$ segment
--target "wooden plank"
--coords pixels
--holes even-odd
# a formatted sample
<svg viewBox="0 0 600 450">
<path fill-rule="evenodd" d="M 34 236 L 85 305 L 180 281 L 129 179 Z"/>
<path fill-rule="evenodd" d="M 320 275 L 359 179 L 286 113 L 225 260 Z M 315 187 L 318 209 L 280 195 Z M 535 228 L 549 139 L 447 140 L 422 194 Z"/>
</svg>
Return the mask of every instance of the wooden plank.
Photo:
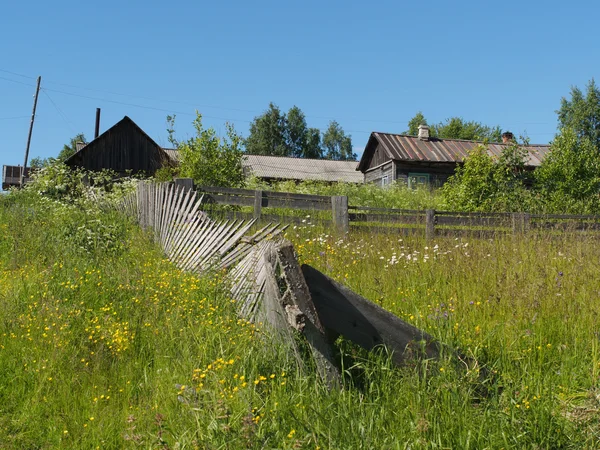
<svg viewBox="0 0 600 450">
<path fill-rule="evenodd" d="M 255 192 L 253 218 L 255 219 L 259 219 L 261 215 L 263 200 L 263 191 L 261 190 L 256 190 Z"/>
<path fill-rule="evenodd" d="M 228 194 L 234 196 L 238 196 L 254 198 L 254 190 L 243 189 L 233 188 L 215 187 L 201 186 L 196 186 L 196 191 L 209 193 L 214 194 Z"/>
<path fill-rule="evenodd" d="M 436 216 L 457 216 L 464 217 L 488 217 L 505 218 L 511 218 L 513 213 L 502 213 L 480 212 L 467 212 L 445 211 L 440 211 L 436 210 Z"/>
<path fill-rule="evenodd" d="M 425 227 L 403 227 L 389 226 L 367 225 L 362 225 L 359 223 L 355 223 L 351 222 L 350 224 L 351 226 L 350 231 L 355 232 L 376 233 L 398 235 L 402 236 L 419 235 L 424 235 L 425 231 Z"/>
<path fill-rule="evenodd" d="M 220 204 L 238 206 L 254 206 L 254 196 L 250 197 L 245 197 L 226 194 L 222 194 L 210 193 L 210 196 L 207 198 L 213 199 L 215 203 Z"/>
<path fill-rule="evenodd" d="M 330 196 L 315 195 L 309 194 L 294 193 L 271 191 L 264 191 L 266 198 L 275 199 L 303 200 L 313 202 L 320 202 L 329 204 L 331 200 Z"/>
<path fill-rule="evenodd" d="M 426 220 L 425 227 L 426 239 L 429 240 L 433 239 L 435 235 L 435 227 L 436 221 L 435 212 L 433 209 L 430 209 L 426 210 Z"/>
<path fill-rule="evenodd" d="M 334 227 L 338 233 L 347 233 L 349 230 L 348 200 L 348 196 L 332 196 L 331 199 L 331 204 L 333 221 Z"/>
<path fill-rule="evenodd" d="M 295 255 L 293 245 L 288 241 L 282 241 L 276 248 L 278 260 L 289 294 L 282 299 L 287 303 L 284 308 L 288 314 L 288 323 L 290 319 L 290 311 L 294 311 L 295 306 L 303 315 L 301 328 L 297 327 L 305 337 L 309 345 L 320 376 L 330 388 L 341 386 L 341 375 L 332 345 L 327 338 L 325 329 L 320 320 L 303 275 Z"/>
<path fill-rule="evenodd" d="M 600 230 L 600 223 L 592 222 L 580 222 L 572 221 L 568 222 L 546 221 L 537 221 L 531 222 L 530 226 L 534 229 L 559 230 L 567 232 L 572 231 Z"/>
<path fill-rule="evenodd" d="M 331 198 L 328 196 L 329 202 L 315 202 L 307 200 L 289 200 L 273 198 L 266 197 L 263 203 L 263 207 L 278 208 L 286 208 L 302 210 L 331 210 Z"/>
<path fill-rule="evenodd" d="M 401 364 L 408 359 L 421 355 L 430 358 L 438 357 L 440 352 L 440 345 L 434 338 L 425 332 L 401 320 L 401 319 L 357 294 L 308 265 L 302 265 L 301 269 L 320 319 L 325 327 L 333 332 L 341 334 L 367 350 L 383 345 L 387 347 L 392 353 L 392 359 L 397 364 Z"/>
<path fill-rule="evenodd" d="M 531 214 L 532 219 L 555 219 L 578 220 L 585 220 L 600 221 L 600 216 L 596 215 L 576 215 L 554 214 Z"/>
<path fill-rule="evenodd" d="M 349 220 L 355 222 L 380 222 L 393 223 L 412 224 L 416 224 L 420 223 L 424 224 L 426 217 L 423 215 L 406 215 L 378 214 L 356 213 L 349 213 Z"/>
<path fill-rule="evenodd" d="M 349 210 L 364 211 L 373 211 L 392 214 L 404 214 L 411 215 L 411 214 L 424 216 L 425 212 L 421 210 L 396 209 L 392 208 L 372 207 L 360 206 L 349 206 Z"/>
<path fill-rule="evenodd" d="M 436 224 L 439 225 L 458 226 L 487 227 L 509 227 L 513 225 L 508 217 L 475 217 L 453 216 L 438 216 L 436 213 Z"/>
</svg>

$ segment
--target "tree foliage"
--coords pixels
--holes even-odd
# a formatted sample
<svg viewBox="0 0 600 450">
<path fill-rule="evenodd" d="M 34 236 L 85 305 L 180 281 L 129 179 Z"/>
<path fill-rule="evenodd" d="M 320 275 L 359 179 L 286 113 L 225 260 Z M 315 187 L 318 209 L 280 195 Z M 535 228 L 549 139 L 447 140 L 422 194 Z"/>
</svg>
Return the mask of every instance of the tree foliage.
<svg viewBox="0 0 600 450">
<path fill-rule="evenodd" d="M 571 128 L 565 128 L 558 134 L 552 144 L 550 152 L 535 173 L 536 189 L 546 212 L 561 213 L 596 214 L 600 211 L 600 153 L 590 136 L 581 133 Z"/>
<path fill-rule="evenodd" d="M 247 153 L 251 154 L 281 156 L 291 156 L 291 150 L 286 141 L 286 117 L 275 104 L 270 103 L 267 111 L 254 119 L 250 126 L 250 132 L 245 144 Z"/>
<path fill-rule="evenodd" d="M 458 166 L 455 173 L 442 188 L 442 193 L 447 204 L 451 210 L 466 211 L 485 211 L 489 212 L 502 211 L 528 211 L 531 204 L 531 195 L 526 186 L 529 182 L 529 177 L 525 167 L 526 150 L 516 142 L 505 147 L 499 158 L 495 158 L 488 154 L 486 145 L 481 145 L 476 147 L 465 160 L 463 164 Z"/>
<path fill-rule="evenodd" d="M 501 140 L 502 129 L 498 126 L 491 127 L 475 121 L 467 121 L 460 117 L 452 117 L 436 124 L 429 125 L 430 131 L 430 136 L 445 139 L 459 139 L 479 141 L 500 142 Z M 422 112 L 418 112 L 408 123 L 409 128 L 404 134 L 416 136 L 418 132 L 419 125 L 428 125 L 427 121 Z"/>
<path fill-rule="evenodd" d="M 339 124 L 335 121 L 331 121 L 328 128 L 323 136 L 323 146 L 325 150 L 325 156 L 324 154 L 325 159 L 348 161 L 354 161 L 357 159 L 357 155 L 352 151 L 352 146 L 351 137 L 347 136 Z"/>
<path fill-rule="evenodd" d="M 169 140 L 179 149 L 180 159 L 179 176 L 193 178 L 196 184 L 207 186 L 230 187 L 241 187 L 244 183 L 244 176 L 242 167 L 243 147 L 243 138 L 237 134 L 232 124 L 226 124 L 226 136 L 219 137 L 213 127 L 206 129 L 202 123 L 202 114 L 198 113 L 193 123 L 197 135 L 181 143 L 174 138 L 174 116 L 169 116 L 167 120 L 169 124 Z"/>
<path fill-rule="evenodd" d="M 76 136 L 70 139 L 69 143 L 64 145 L 62 150 L 59 153 L 56 159 L 61 162 L 63 162 L 71 156 L 77 152 L 77 142 L 87 143 L 84 133 L 78 133 Z"/>
<path fill-rule="evenodd" d="M 568 129 L 572 130 L 579 139 L 588 138 L 591 144 L 600 150 L 600 90 L 593 79 L 588 82 L 585 95 L 578 87 L 571 87 L 571 99 L 561 98 L 561 108 L 555 112 L 558 114 L 559 130 Z"/>
<path fill-rule="evenodd" d="M 84 133 L 78 133 L 76 136 L 70 139 L 69 143 L 64 145 L 62 150 L 61 150 L 56 158 L 51 157 L 47 158 L 35 157 L 29 162 L 29 166 L 36 169 L 47 167 L 57 162 L 63 162 L 71 156 L 77 152 L 77 143 L 80 142 L 87 143 Z"/>
<path fill-rule="evenodd" d="M 347 136 L 337 121 L 332 121 L 324 134 L 318 128 L 309 128 L 304 114 L 297 106 L 293 106 L 287 113 L 282 113 L 277 105 L 270 103 L 267 111 L 254 119 L 250 126 L 250 133 L 245 142 L 246 152 L 250 154 L 297 157 L 318 159 L 325 158 L 329 159 L 356 160 L 356 155 L 352 153 L 351 136 Z"/>
</svg>

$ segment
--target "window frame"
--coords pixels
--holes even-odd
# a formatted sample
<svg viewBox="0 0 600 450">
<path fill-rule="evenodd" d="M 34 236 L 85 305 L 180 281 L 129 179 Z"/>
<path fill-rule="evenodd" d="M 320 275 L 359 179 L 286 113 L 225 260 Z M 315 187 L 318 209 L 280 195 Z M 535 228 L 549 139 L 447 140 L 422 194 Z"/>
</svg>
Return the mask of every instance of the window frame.
<svg viewBox="0 0 600 450">
<path fill-rule="evenodd" d="M 408 175 L 408 187 L 411 189 L 415 189 L 419 186 L 429 186 L 431 181 L 431 174 L 427 173 L 419 172 L 409 172 Z M 425 178 L 425 182 L 424 183 L 420 183 L 416 181 L 413 184 L 413 178 L 417 178 L 416 179 L 420 178 L 421 177 Z"/>
</svg>

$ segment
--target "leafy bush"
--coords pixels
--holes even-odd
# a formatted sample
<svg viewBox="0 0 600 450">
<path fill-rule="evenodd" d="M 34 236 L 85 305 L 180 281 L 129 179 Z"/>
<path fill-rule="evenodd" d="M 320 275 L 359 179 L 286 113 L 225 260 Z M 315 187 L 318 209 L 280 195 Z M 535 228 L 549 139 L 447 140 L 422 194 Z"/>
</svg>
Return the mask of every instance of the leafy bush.
<svg viewBox="0 0 600 450">
<path fill-rule="evenodd" d="M 531 194 L 526 186 L 529 177 L 525 169 L 525 163 L 526 151 L 516 143 L 505 148 L 499 158 L 496 159 L 488 154 L 485 145 L 477 146 L 465 160 L 463 165 L 458 166 L 455 173 L 442 188 L 442 193 L 447 205 L 450 210 L 465 211 L 485 211 L 489 212 L 510 211 L 529 211 L 531 204 Z"/>
<path fill-rule="evenodd" d="M 329 183 L 317 181 L 304 181 L 300 182 L 286 181 L 268 183 L 252 177 L 247 183 L 248 189 L 258 189 L 326 196 L 344 195 L 348 197 L 350 206 L 363 206 L 404 209 L 444 209 L 443 200 L 437 190 L 424 187 L 416 189 L 410 189 L 402 184 L 393 184 L 383 188 L 371 183 L 366 184 L 346 183 Z"/>
<path fill-rule="evenodd" d="M 578 137 L 577 133 L 571 128 L 567 128 L 560 133 L 552 144 L 551 151 L 535 174 L 536 188 L 544 210 L 548 212 L 559 213 L 586 214 L 598 214 L 600 210 L 600 152 L 589 137 L 585 136 Z"/>
<path fill-rule="evenodd" d="M 171 141 L 178 149 L 180 156 L 179 176 L 193 178 L 195 183 L 202 186 L 235 187 L 241 187 L 244 183 L 244 175 L 242 167 L 242 153 L 243 139 L 236 132 L 232 124 L 226 124 L 226 137 L 219 137 L 213 127 L 207 129 L 203 127 L 201 114 L 197 112 L 197 116 L 193 123 L 197 135 L 184 142 L 177 141 L 173 135 L 174 117 L 167 117 L 171 127 L 169 131 Z"/>
</svg>

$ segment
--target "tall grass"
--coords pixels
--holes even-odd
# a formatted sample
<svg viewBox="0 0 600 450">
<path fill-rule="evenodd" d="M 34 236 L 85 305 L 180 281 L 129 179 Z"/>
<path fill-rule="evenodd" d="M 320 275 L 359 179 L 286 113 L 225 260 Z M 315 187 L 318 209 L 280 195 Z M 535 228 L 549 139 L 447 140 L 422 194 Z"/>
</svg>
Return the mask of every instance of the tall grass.
<svg viewBox="0 0 600 450">
<path fill-rule="evenodd" d="M 0 448 L 462 448 L 598 448 L 598 402 L 596 394 L 600 364 L 597 334 L 599 243 L 581 238 L 469 240 L 440 239 L 434 242 L 380 235 L 355 234 L 345 238 L 330 236 L 327 230 L 306 225 L 287 231 L 303 262 L 314 265 L 379 304 L 490 367 L 491 377 L 482 381 L 473 367 L 465 371 L 454 365 L 449 355 L 438 362 L 426 360 L 396 369 L 384 353 L 369 354 L 344 341 L 337 342 L 344 371 L 342 390 L 329 392 L 322 387 L 310 366 L 300 370 L 268 331 L 238 319 L 219 272 L 199 277 L 181 272 L 165 260 L 147 235 L 119 215 L 58 204 L 28 192 L 0 200 Z"/>
<path fill-rule="evenodd" d="M 427 187 L 420 187 L 416 189 L 411 189 L 400 183 L 395 183 L 383 188 L 372 183 L 365 184 L 347 183 L 329 183 L 314 181 L 305 181 L 297 183 L 293 181 L 287 181 L 267 183 L 255 178 L 248 181 L 248 188 L 317 195 L 333 196 L 338 195 L 348 196 L 349 206 L 364 206 L 388 208 L 421 210 L 428 209 L 444 209 L 444 201 L 438 190 Z"/>
</svg>

